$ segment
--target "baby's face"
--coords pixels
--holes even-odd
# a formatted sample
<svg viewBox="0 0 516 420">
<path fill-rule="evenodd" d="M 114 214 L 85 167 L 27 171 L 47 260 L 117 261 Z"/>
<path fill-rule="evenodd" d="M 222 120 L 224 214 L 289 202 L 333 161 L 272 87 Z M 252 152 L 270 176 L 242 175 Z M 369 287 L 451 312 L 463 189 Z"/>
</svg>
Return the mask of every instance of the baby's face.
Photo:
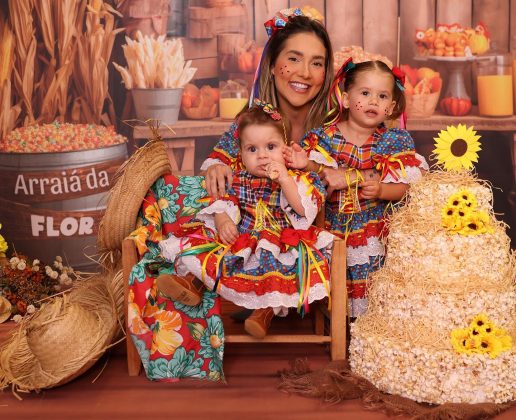
<svg viewBox="0 0 516 420">
<path fill-rule="evenodd" d="M 284 159 L 282 154 L 282 150 L 284 145 L 283 136 L 273 125 L 263 125 L 251 124 L 244 129 L 240 134 L 241 148 L 241 153 L 242 161 L 248 172 L 257 177 L 267 177 L 267 166 L 273 161 L 284 164 Z"/>
</svg>

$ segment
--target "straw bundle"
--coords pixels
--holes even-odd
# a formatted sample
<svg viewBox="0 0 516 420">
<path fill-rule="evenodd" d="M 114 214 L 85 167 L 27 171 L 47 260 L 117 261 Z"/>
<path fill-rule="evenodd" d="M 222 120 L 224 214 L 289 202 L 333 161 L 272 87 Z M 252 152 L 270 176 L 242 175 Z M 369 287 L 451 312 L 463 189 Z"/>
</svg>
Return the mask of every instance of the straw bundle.
<svg viewBox="0 0 516 420">
<path fill-rule="evenodd" d="M 15 75 L 14 80 L 17 95 L 21 100 L 22 106 L 26 116 L 25 119 L 27 124 L 33 123 L 35 119 L 32 104 L 32 97 L 34 89 L 34 73 L 37 44 L 34 23 L 32 17 L 33 0 L 9 0 L 10 20 L 16 40 L 14 71 Z"/>
<path fill-rule="evenodd" d="M 121 245 L 124 238 L 135 229 L 138 211 L 147 192 L 154 182 L 161 176 L 172 172 L 165 145 L 158 133 L 156 127 L 151 127 L 154 131 L 154 138 L 136 151 L 119 169 L 115 175 L 113 187 L 110 191 L 107 206 L 103 217 L 100 223 L 97 241 L 97 246 L 100 252 L 105 251 L 121 249 Z"/>
<path fill-rule="evenodd" d="M 114 296 L 122 287 L 121 282 L 114 282 L 112 273 L 96 276 L 77 285 L 68 293 L 52 299 L 33 315 L 23 320 L 0 350 L 0 389 L 12 385 L 13 391 L 36 391 L 61 385 L 70 381 L 84 372 L 96 362 L 110 345 L 117 332 L 119 323 L 115 305 Z"/>
<path fill-rule="evenodd" d="M 13 70 L 14 60 L 15 42 L 14 35 L 10 28 L 10 26 L 3 15 L 0 9 L 0 139 L 4 138 L 7 134 L 13 130 L 16 124 L 16 121 L 21 111 L 21 107 L 18 105 L 11 107 L 12 101 L 12 92 L 11 75 Z"/>
<path fill-rule="evenodd" d="M 122 16 L 107 3 L 98 2 L 94 7 L 88 7 L 85 19 L 86 23 L 84 32 L 82 29 L 82 20 L 78 22 L 77 58 L 74 63 L 74 72 L 72 76 L 74 87 L 74 99 L 72 107 L 71 120 L 75 122 L 83 122 L 99 124 L 103 119 L 106 124 L 116 120 L 111 98 L 108 92 L 108 82 L 109 74 L 108 69 L 109 61 L 116 36 L 123 28 L 115 29 L 115 14 Z M 109 106 L 109 117 L 103 114 L 104 104 L 107 99 Z"/>
</svg>

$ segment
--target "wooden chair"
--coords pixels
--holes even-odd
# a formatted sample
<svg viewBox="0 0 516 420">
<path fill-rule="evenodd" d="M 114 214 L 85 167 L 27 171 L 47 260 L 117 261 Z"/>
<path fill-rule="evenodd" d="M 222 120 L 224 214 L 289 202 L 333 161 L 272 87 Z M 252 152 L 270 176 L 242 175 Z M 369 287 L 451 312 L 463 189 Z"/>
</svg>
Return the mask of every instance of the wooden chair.
<svg viewBox="0 0 516 420">
<path fill-rule="evenodd" d="M 336 238 L 333 248 L 330 270 L 331 298 L 331 311 L 327 311 L 321 304 L 317 305 L 315 313 L 315 330 L 313 334 L 268 335 L 263 339 L 257 339 L 246 334 L 238 335 L 225 335 L 225 343 L 312 343 L 319 344 L 330 343 L 331 360 L 346 359 L 347 296 L 346 281 L 346 248 L 344 239 Z M 132 239 L 125 239 L 122 244 L 122 253 L 123 273 L 125 281 L 125 297 L 126 331 L 128 331 L 127 318 L 127 307 L 129 287 L 129 276 L 133 266 L 138 262 L 137 249 Z M 133 342 L 128 336 L 126 340 L 127 350 L 127 359 L 129 376 L 138 376 L 141 368 L 141 360 Z M 329 318 L 330 322 L 329 334 L 325 334 L 324 321 L 325 316 Z"/>
</svg>

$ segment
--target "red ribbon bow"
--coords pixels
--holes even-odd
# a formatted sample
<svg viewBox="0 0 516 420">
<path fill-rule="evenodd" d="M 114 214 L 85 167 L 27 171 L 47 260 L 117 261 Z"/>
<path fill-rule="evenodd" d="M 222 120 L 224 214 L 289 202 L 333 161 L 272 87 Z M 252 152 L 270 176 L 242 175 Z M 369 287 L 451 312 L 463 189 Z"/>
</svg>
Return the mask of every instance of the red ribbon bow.
<svg viewBox="0 0 516 420">
<path fill-rule="evenodd" d="M 236 240 L 231 247 L 231 252 L 235 254 L 239 252 L 241 250 L 246 248 L 250 248 L 254 250 L 256 246 L 256 239 L 253 237 L 248 233 L 242 233 Z"/>
<path fill-rule="evenodd" d="M 405 82 L 405 74 L 399 67 L 395 66 L 392 69 L 392 74 L 393 74 L 395 78 L 399 80 L 402 86 L 404 86 Z"/>
<path fill-rule="evenodd" d="M 317 240 L 317 236 L 313 230 L 299 230 L 291 228 L 286 228 L 281 232 L 280 239 L 281 242 L 291 246 L 296 247 L 301 240 L 309 245 L 314 244 Z"/>
</svg>

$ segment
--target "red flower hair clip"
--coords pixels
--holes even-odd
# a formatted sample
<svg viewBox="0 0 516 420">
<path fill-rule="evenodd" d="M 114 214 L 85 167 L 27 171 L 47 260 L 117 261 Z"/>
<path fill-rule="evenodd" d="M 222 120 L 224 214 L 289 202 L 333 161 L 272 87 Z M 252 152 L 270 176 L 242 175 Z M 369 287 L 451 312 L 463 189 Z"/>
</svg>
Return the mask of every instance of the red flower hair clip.
<svg viewBox="0 0 516 420">
<path fill-rule="evenodd" d="M 395 79 L 396 84 L 401 91 L 405 90 L 404 89 L 405 78 L 405 74 L 399 67 L 395 66 L 392 69 L 392 73 Z"/>
</svg>

